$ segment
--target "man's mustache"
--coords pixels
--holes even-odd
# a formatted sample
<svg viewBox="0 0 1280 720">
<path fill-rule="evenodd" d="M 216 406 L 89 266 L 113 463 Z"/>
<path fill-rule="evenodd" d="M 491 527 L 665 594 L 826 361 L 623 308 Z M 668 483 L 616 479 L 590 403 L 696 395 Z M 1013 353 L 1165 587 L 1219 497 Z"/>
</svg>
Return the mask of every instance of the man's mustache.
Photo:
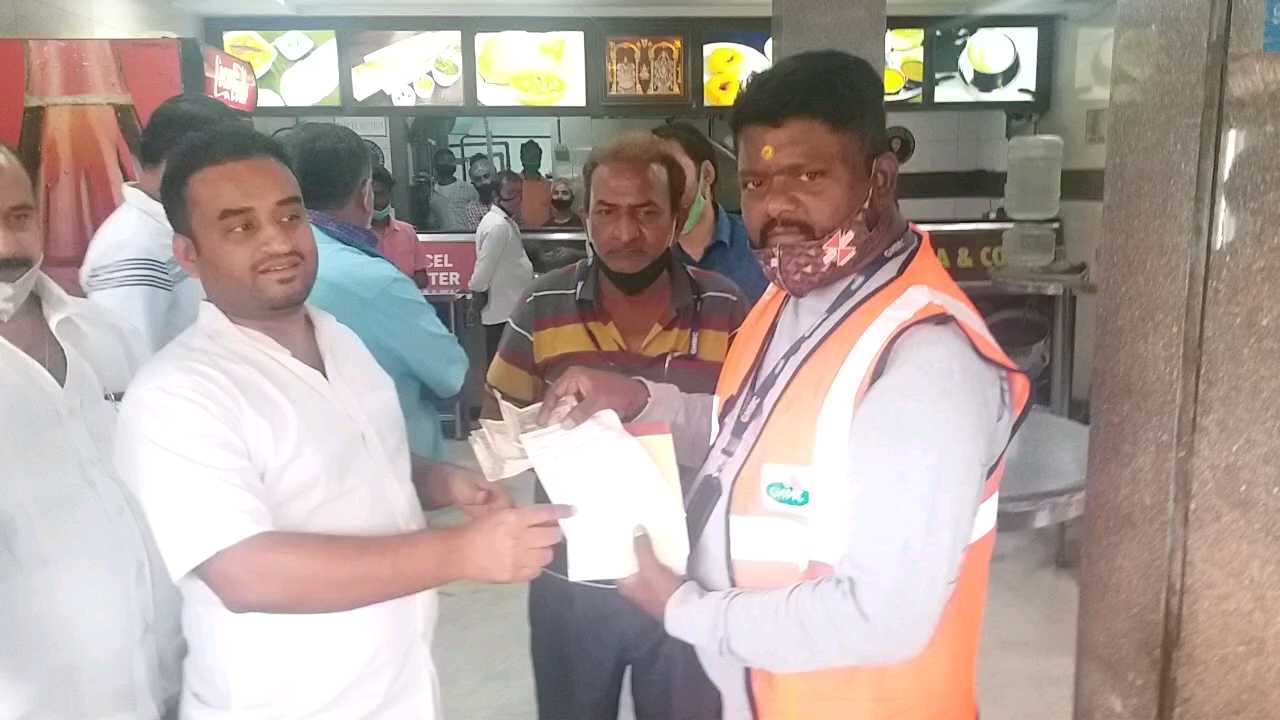
<svg viewBox="0 0 1280 720">
<path fill-rule="evenodd" d="M 802 234 L 807 236 L 808 241 L 817 241 L 817 233 L 813 226 L 803 222 L 776 218 L 766 222 L 762 229 L 761 236 L 763 240 L 767 241 L 770 236 L 775 232 L 781 230 Z"/>
<path fill-rule="evenodd" d="M 5 256 L 0 258 L 0 271 L 12 271 L 14 270 L 27 271 L 34 267 L 35 263 L 34 259 L 22 256 Z"/>
</svg>

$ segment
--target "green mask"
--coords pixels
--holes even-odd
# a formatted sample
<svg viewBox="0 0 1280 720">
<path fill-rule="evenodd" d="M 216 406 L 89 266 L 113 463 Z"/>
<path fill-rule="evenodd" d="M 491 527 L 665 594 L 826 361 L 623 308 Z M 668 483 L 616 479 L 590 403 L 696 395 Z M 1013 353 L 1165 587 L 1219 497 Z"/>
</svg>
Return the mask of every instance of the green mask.
<svg viewBox="0 0 1280 720">
<path fill-rule="evenodd" d="M 695 199 L 691 205 L 687 219 L 681 232 L 682 235 L 688 235 L 696 226 L 700 220 L 706 208 L 706 201 L 704 195 L 704 190 L 701 180 L 696 191 Z"/>
</svg>

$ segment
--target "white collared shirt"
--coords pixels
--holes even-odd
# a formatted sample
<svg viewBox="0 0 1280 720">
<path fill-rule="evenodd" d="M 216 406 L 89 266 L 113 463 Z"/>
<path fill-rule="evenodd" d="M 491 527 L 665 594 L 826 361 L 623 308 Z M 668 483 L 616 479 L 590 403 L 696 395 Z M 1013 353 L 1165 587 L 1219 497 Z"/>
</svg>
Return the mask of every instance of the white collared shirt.
<svg viewBox="0 0 1280 720">
<path fill-rule="evenodd" d="M 469 290 L 488 292 L 488 301 L 481 313 L 482 325 L 505 324 L 533 280 L 532 265 L 523 246 L 521 233 L 515 221 L 495 203 L 480 223 L 476 232 L 477 260 L 469 286 Z"/>
<path fill-rule="evenodd" d="M 439 697 L 429 650 L 436 612 L 435 592 L 426 592 L 350 611 L 324 614 L 231 613 L 194 570 L 211 556 L 250 537 L 268 531 L 347 535 L 389 535 L 419 530 L 427 525 L 412 484 L 404 420 L 392 382 L 354 333 L 323 311 L 308 307 L 325 367 L 325 376 L 302 363 L 268 336 L 234 324 L 212 304 L 205 302 L 195 325 L 168 345 L 142 370 L 122 405 L 116 459 L 123 478 L 132 486 L 153 528 L 161 555 L 184 597 L 183 628 L 188 644 L 181 717 L 185 720 L 305 718 L 333 720 L 434 718 Z"/>
<path fill-rule="evenodd" d="M 187 275 L 178 265 L 172 250 L 173 231 L 162 205 L 131 183 L 122 187 L 124 201 L 99 228 L 90 242 L 80 272 L 80 282 L 90 301 L 111 311 L 138 329 L 150 353 L 156 352 L 194 322 L 204 293 L 198 280 Z"/>
<path fill-rule="evenodd" d="M 45 276 L 39 276 L 35 290 L 49 324 L 65 353 L 68 373 L 62 386 L 34 359 L 0 337 L 0 548 L 0 718 L 153 720 L 176 702 L 180 684 L 181 642 L 178 595 L 154 550 L 144 519 L 109 462 L 117 415 L 109 395 L 123 391 L 139 361 L 141 344 L 136 335 L 83 300 L 70 297 Z"/>
</svg>

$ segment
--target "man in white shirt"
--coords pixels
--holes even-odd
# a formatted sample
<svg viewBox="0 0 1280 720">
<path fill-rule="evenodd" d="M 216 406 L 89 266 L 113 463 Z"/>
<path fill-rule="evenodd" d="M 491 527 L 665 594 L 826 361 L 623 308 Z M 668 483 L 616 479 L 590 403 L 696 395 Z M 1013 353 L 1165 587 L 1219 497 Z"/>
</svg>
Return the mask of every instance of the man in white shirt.
<svg viewBox="0 0 1280 720">
<path fill-rule="evenodd" d="M 144 520 L 109 462 L 116 419 L 113 402 L 131 378 L 141 354 L 140 341 L 130 329 L 83 300 L 70 297 L 39 270 L 44 241 L 31 184 L 15 155 L 0 145 L 0 368 L 0 453 L 3 482 L 0 509 L 0 718 L 156 720 L 177 709 L 182 651 L 178 594 L 163 571 Z"/>
<path fill-rule="evenodd" d="M 208 297 L 195 324 L 160 352 L 139 375 L 123 405 L 116 457 L 120 473 L 133 488 L 153 528 L 161 555 L 184 597 L 183 626 L 189 647 L 180 715 L 186 720 L 291 718 L 417 720 L 436 717 L 439 696 L 429 649 L 436 611 L 435 587 L 460 579 L 499 582 L 524 581 L 536 576 L 562 534 L 554 523 L 571 512 L 555 505 L 513 509 L 505 493 L 467 470 L 411 457 L 393 383 L 353 332 L 324 312 L 305 304 L 317 269 L 317 251 L 297 182 L 281 145 L 240 125 L 223 125 L 194 138 L 171 157 L 161 194 L 176 231 L 175 254 L 184 269 L 201 279 Z M 458 505 L 473 519 L 464 525 L 442 530 L 427 530 L 422 509 Z"/>
<path fill-rule="evenodd" d="M 125 184 L 122 190 L 124 201 L 106 220 L 92 238 L 80 271 L 80 282 L 90 301 L 110 310 L 140 330 L 149 356 L 194 322 L 203 294 L 199 281 L 186 274 L 174 260 L 172 246 L 173 233 L 158 197 L 168 154 L 187 136 L 213 125 L 238 119 L 235 112 L 221 103 L 204 95 L 190 94 L 172 97 L 156 109 L 141 136 L 139 181 Z"/>
<path fill-rule="evenodd" d="M 501 340 L 503 329 L 519 301 L 533 279 L 532 264 L 525 251 L 518 223 L 523 200 L 523 178 L 509 170 L 499 174 L 496 183 L 497 190 L 493 205 L 478 227 L 476 234 L 477 260 L 468 288 L 480 294 L 481 320 L 486 332 L 488 360 L 491 364 Z"/>
</svg>

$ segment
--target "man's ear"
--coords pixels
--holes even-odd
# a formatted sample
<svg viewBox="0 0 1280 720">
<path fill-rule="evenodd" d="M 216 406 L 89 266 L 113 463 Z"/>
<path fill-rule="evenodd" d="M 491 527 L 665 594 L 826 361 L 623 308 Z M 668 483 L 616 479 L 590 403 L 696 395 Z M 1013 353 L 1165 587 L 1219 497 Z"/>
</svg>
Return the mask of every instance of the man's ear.
<svg viewBox="0 0 1280 720">
<path fill-rule="evenodd" d="M 708 189 L 712 187 L 717 179 L 717 172 L 714 163 L 708 161 L 704 161 L 699 172 L 699 179 L 704 187 Z"/>
<path fill-rule="evenodd" d="M 900 164 L 896 155 L 892 152 L 885 152 L 875 158 L 875 167 L 871 180 L 876 196 L 896 199 Z"/>
<path fill-rule="evenodd" d="M 372 215 L 374 208 L 373 203 L 372 182 L 372 178 L 365 178 L 362 182 L 357 192 L 358 202 L 360 203 L 359 208 L 363 212 L 367 212 Z"/>
<path fill-rule="evenodd" d="M 199 279 L 199 253 L 194 240 L 186 235 L 175 232 L 172 243 L 172 247 L 176 261 L 185 272 L 192 277 Z"/>
</svg>

